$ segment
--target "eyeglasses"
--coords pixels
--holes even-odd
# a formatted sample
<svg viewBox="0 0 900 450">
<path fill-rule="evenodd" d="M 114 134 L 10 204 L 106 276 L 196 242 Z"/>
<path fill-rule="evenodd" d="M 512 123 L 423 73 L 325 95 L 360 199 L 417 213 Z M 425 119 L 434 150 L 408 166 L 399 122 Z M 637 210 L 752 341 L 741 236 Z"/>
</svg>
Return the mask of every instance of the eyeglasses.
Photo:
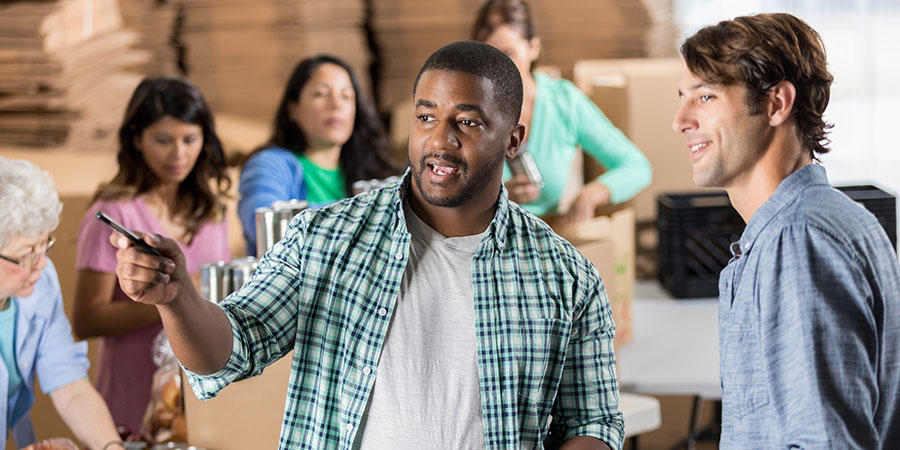
<svg viewBox="0 0 900 450">
<path fill-rule="evenodd" d="M 0 259 L 2 259 L 17 265 L 22 268 L 29 269 L 33 268 L 40 259 L 40 257 L 45 255 L 49 252 L 56 242 L 56 238 L 54 236 L 50 235 L 46 241 L 38 246 L 35 251 L 19 259 L 11 258 L 0 254 Z"/>
</svg>

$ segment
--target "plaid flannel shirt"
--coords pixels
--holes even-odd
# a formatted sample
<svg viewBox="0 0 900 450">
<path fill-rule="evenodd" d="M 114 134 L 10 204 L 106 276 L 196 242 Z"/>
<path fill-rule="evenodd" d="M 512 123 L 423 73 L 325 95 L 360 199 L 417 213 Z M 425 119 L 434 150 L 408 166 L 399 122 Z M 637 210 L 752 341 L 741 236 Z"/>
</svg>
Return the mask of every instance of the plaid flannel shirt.
<svg viewBox="0 0 900 450">
<path fill-rule="evenodd" d="M 264 256 L 250 281 L 220 304 L 231 322 L 234 340 L 232 355 L 223 370 L 205 377 L 188 372 L 188 379 L 198 399 L 212 398 L 228 383 L 260 374 L 266 366 L 294 351 L 279 449 L 351 449 L 378 372 L 377 366 L 408 258 L 410 241 L 402 206 L 410 185 L 409 171 L 399 184 L 371 191 L 321 209 L 305 211 L 293 219 L 286 235 Z M 482 240 L 472 263 L 477 343 L 477 359 L 486 449 L 541 448 L 548 442 L 560 442 L 576 436 L 595 436 L 615 449 L 622 447 L 624 423 L 618 408 L 618 390 L 613 349 L 614 326 L 605 289 L 592 263 L 541 221 L 508 200 L 505 188 L 501 190 L 496 214 Z"/>
</svg>

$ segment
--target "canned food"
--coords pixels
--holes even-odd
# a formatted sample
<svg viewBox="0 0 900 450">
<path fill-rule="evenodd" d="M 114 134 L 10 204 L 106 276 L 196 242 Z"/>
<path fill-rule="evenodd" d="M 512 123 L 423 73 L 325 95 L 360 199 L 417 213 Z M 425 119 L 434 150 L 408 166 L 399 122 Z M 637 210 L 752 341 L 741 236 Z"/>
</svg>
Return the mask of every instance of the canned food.
<svg viewBox="0 0 900 450">
<path fill-rule="evenodd" d="M 200 265 L 201 277 L 201 293 L 202 297 L 212 302 L 217 303 L 223 300 L 232 293 L 240 289 L 250 278 L 257 268 L 257 260 L 253 257 L 245 257 L 226 262 L 209 263 Z"/>
<path fill-rule="evenodd" d="M 522 174 L 526 175 L 530 182 L 539 187 L 543 187 L 543 179 L 539 169 L 531 154 L 527 150 L 524 144 L 519 149 L 517 153 L 508 163 L 511 173 L 515 176 Z"/>
<path fill-rule="evenodd" d="M 381 188 L 399 182 L 402 178 L 399 176 L 391 176 L 387 178 L 379 179 L 359 180 L 353 183 L 352 186 L 353 195 L 356 195 L 365 192 Z"/>
<path fill-rule="evenodd" d="M 277 242 L 281 239 L 286 232 L 289 226 L 290 220 L 308 207 L 308 201 L 293 199 L 284 201 L 276 201 L 269 207 L 260 207 L 255 210 L 256 234 L 257 234 L 256 249 L 257 256 L 260 257 Z"/>
<path fill-rule="evenodd" d="M 225 261 L 220 261 L 215 263 L 200 264 L 201 280 L 201 296 L 206 299 L 216 304 L 223 299 L 224 283 Z"/>
</svg>

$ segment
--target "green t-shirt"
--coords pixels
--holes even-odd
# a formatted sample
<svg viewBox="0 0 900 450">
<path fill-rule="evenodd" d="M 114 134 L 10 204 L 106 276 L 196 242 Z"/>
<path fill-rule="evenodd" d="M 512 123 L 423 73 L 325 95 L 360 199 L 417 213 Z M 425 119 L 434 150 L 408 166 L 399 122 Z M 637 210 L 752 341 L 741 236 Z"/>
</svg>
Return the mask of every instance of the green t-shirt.
<svg viewBox="0 0 900 450">
<path fill-rule="evenodd" d="M 329 203 L 342 199 L 346 197 L 345 184 L 345 177 L 342 168 L 332 169 L 325 169 L 315 164 L 301 154 L 296 154 L 304 170 L 303 179 L 306 187 L 307 199 L 310 205 L 317 205 Z"/>
</svg>

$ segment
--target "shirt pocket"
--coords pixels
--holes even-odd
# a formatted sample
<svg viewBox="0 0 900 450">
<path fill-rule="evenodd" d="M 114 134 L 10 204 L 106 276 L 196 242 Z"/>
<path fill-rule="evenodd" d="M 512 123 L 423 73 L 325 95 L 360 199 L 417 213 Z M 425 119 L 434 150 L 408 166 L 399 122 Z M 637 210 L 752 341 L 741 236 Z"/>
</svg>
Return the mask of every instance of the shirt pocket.
<svg viewBox="0 0 900 450">
<path fill-rule="evenodd" d="M 723 413 L 739 418 L 743 418 L 769 403 L 768 391 L 762 367 L 758 333 L 752 324 L 735 324 L 728 330 L 722 351 L 721 375 L 723 391 Z"/>
</svg>

